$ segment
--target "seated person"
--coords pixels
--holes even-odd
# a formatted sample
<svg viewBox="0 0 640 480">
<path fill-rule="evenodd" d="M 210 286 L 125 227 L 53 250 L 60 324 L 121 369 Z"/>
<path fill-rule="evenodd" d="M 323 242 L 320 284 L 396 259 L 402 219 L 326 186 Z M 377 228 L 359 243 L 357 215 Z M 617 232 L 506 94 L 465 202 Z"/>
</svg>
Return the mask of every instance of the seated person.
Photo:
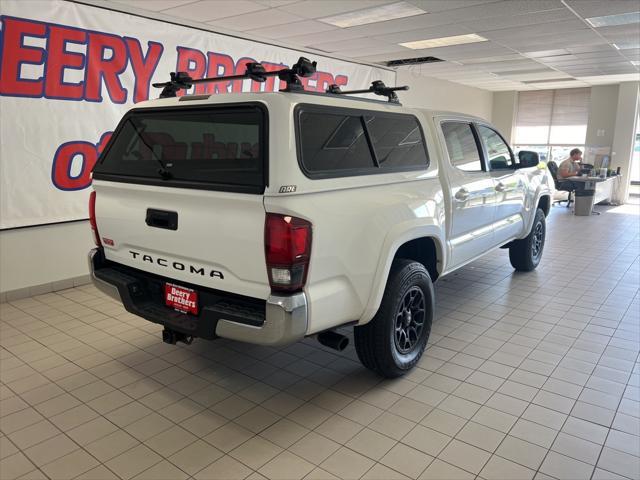
<svg viewBox="0 0 640 480">
<path fill-rule="evenodd" d="M 573 182 L 568 178 L 580 175 L 582 168 L 581 162 L 582 158 L 582 150 L 575 148 L 570 151 L 570 156 L 561 162 L 558 168 L 557 175 L 557 180 L 564 187 L 569 187 L 573 190 L 584 188 L 584 182 Z"/>
</svg>

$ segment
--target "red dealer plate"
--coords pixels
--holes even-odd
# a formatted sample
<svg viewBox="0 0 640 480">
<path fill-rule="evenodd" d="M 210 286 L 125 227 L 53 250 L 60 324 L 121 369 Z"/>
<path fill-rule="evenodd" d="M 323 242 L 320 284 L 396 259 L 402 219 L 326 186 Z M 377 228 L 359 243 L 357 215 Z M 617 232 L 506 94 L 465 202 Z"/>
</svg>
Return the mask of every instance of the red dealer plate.
<svg viewBox="0 0 640 480">
<path fill-rule="evenodd" d="M 198 314 L 198 294 L 195 290 L 169 283 L 165 283 L 165 301 L 166 305 L 178 311 L 185 313 L 190 313 L 196 315 Z"/>
</svg>

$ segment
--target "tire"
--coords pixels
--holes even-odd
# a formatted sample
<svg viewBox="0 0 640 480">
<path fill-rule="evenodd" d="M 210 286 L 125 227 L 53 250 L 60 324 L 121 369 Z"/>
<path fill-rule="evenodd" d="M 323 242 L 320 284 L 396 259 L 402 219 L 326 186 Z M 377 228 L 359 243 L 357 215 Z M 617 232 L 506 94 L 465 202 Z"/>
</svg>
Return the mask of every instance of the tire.
<svg viewBox="0 0 640 480">
<path fill-rule="evenodd" d="M 509 248 L 509 254 L 510 262 L 514 269 L 518 271 L 528 272 L 534 270 L 538 265 L 542 257 L 546 235 L 546 221 L 544 213 L 541 209 L 537 209 L 532 228 L 528 236 L 522 239 L 514 241 Z"/>
<path fill-rule="evenodd" d="M 433 285 L 429 274 L 423 265 L 414 261 L 403 259 L 396 259 L 392 265 L 380 308 L 372 320 L 366 325 L 354 327 L 354 341 L 357 355 L 364 366 L 387 378 L 396 378 L 408 372 L 418 363 L 426 347 L 430 333 L 434 311 L 434 294 Z"/>
</svg>

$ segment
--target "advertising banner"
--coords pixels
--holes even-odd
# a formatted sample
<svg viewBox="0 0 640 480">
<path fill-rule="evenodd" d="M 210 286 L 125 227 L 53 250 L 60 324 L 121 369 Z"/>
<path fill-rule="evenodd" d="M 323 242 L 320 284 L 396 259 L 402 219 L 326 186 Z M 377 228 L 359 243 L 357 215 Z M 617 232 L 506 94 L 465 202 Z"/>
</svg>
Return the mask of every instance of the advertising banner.
<svg viewBox="0 0 640 480">
<path fill-rule="evenodd" d="M 307 90 L 322 91 L 334 83 L 350 89 L 367 88 L 373 80 L 382 80 L 388 85 L 395 85 L 395 73 L 389 70 L 329 58 L 85 5 L 59 0 L 1 0 L 0 12 L 0 229 L 5 229 L 83 219 L 87 217 L 87 202 L 90 189 L 90 172 L 121 116 L 136 103 L 159 96 L 160 90 L 152 87 L 151 83 L 168 81 L 171 71 L 186 71 L 194 78 L 245 73 L 246 63 L 259 61 L 269 70 L 292 66 L 301 55 L 318 62 L 316 75 L 302 80 Z M 248 80 L 199 85 L 191 93 L 222 93 L 277 90 L 281 83 L 274 79 L 260 84 Z"/>
</svg>

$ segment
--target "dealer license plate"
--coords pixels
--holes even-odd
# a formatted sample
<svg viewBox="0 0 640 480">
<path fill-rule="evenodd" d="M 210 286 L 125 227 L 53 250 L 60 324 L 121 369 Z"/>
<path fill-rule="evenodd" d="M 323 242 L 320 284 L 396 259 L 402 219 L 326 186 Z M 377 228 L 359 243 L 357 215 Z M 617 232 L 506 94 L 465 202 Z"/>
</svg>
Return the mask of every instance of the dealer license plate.
<svg viewBox="0 0 640 480">
<path fill-rule="evenodd" d="M 165 283 L 165 304 L 179 312 L 186 313 L 190 313 L 196 315 L 198 314 L 198 294 L 195 290 L 169 283 Z"/>
</svg>

